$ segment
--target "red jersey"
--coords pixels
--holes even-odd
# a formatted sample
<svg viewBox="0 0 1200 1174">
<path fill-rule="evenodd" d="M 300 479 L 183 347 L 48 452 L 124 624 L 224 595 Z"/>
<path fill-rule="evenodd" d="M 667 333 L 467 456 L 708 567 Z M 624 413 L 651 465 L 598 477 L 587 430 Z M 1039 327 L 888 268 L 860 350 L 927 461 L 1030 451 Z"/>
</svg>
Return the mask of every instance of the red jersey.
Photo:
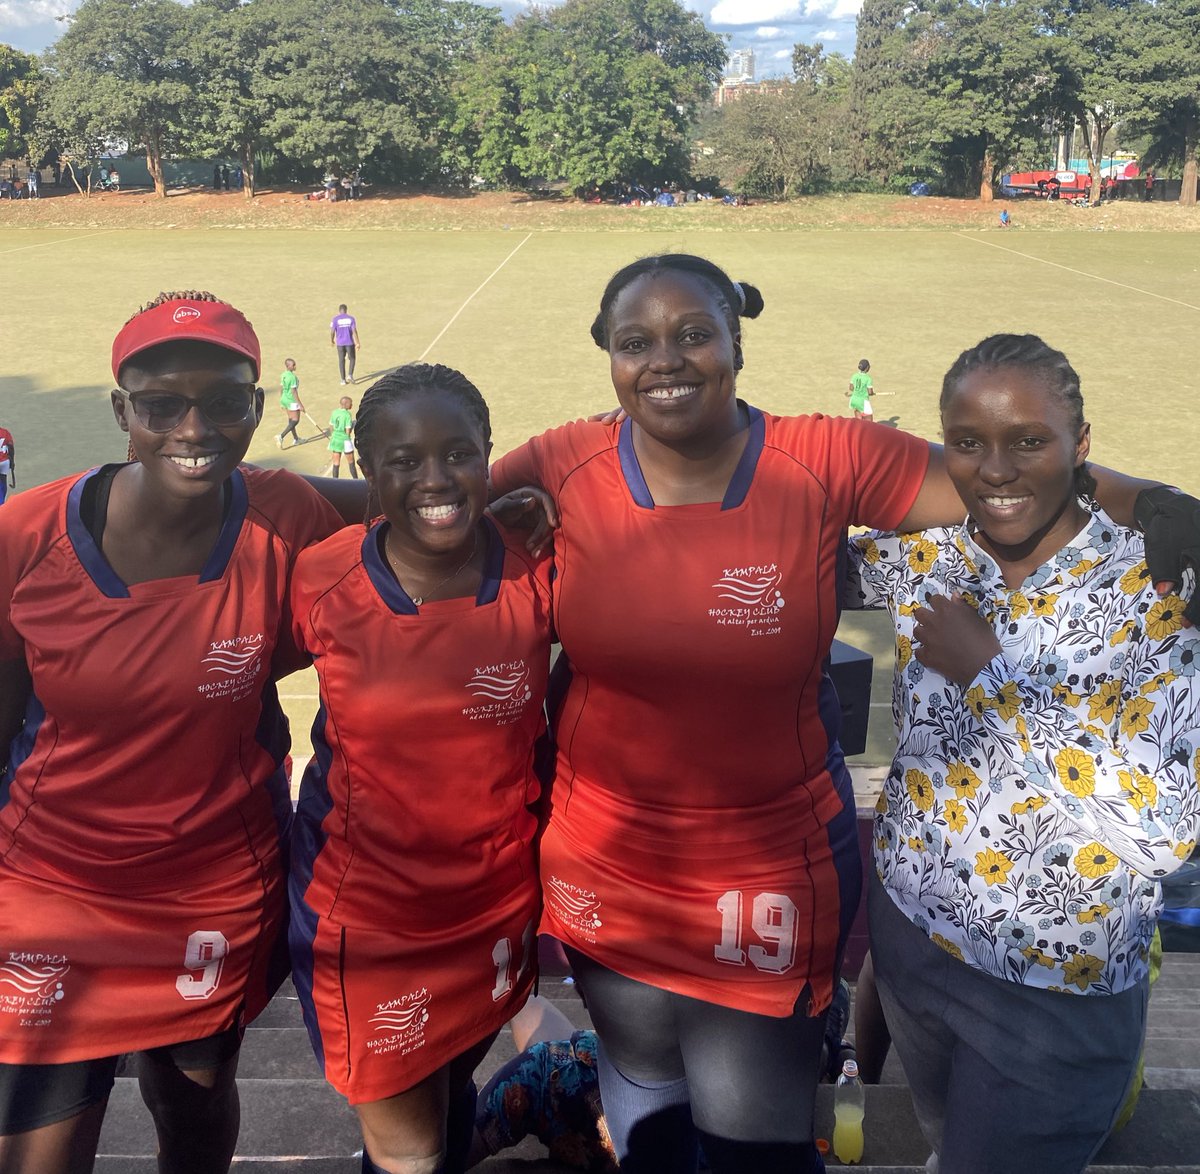
<svg viewBox="0 0 1200 1174">
<path fill-rule="evenodd" d="M 0 427 L 0 469 L 6 470 L 8 464 L 11 460 L 15 451 L 13 438 L 11 432 L 4 428 Z"/>
<path fill-rule="evenodd" d="M 848 524 L 895 526 L 909 510 L 926 472 L 928 446 L 905 433 L 822 416 L 778 418 L 752 410 L 748 442 L 722 503 L 655 506 L 634 453 L 632 425 L 571 424 L 544 434 L 504 457 L 492 471 L 499 490 L 539 483 L 555 497 L 563 524 L 556 537 L 555 626 L 574 675 L 555 719 L 559 761 L 541 859 L 547 928 L 614 970 L 660 987 L 745 1010 L 789 1015 L 805 983 L 811 983 L 813 1012 L 828 1003 L 837 950 L 838 887 L 824 829 L 852 800 L 836 735 L 839 704 L 823 668 L 838 621 L 838 568 Z"/>
<path fill-rule="evenodd" d="M 229 510 L 202 574 L 127 585 L 115 575 L 84 521 L 84 495 L 101 470 L 29 490 L 0 512 L 0 659 L 25 658 L 33 683 L 24 728 L 14 740 L 0 793 L 0 895 L 6 939 L 0 945 L 0 995 L 20 988 L 20 958 L 60 957 L 69 971 L 54 1009 L 54 1030 L 14 1030 L 25 1012 L 0 998 L 0 1061 L 60 1062 L 192 1039 L 228 1026 L 243 995 L 235 988 L 245 962 L 230 952 L 235 938 L 256 951 L 267 890 L 276 886 L 280 838 L 290 819 L 290 801 L 282 764 L 290 742 L 270 674 L 289 570 L 300 548 L 340 527 L 340 519 L 314 491 L 290 473 L 237 470 L 228 482 Z M 227 944 L 192 942 L 192 931 L 210 931 L 222 907 L 204 899 L 217 891 L 243 922 L 222 935 Z M 214 949 L 222 956 L 225 978 L 200 999 L 188 996 L 187 970 L 209 975 Z M 180 909 L 186 934 L 162 946 L 166 963 L 138 935 L 169 937 Z M 121 980 L 110 1021 L 106 980 L 115 972 Z M 64 896 L 62 922 L 48 916 L 53 893 Z M 198 1023 L 180 1021 L 188 1011 L 200 1014 Z"/>
<path fill-rule="evenodd" d="M 532 979 L 531 948 L 540 899 L 533 848 L 538 822 L 528 809 L 540 791 L 533 767 L 535 743 L 543 731 L 550 642 L 549 562 L 532 563 L 518 536 L 507 537 L 485 520 L 488 542 L 478 595 L 415 605 L 394 577 L 382 549 L 387 522 L 368 531 L 346 530 L 300 556 L 290 592 L 294 641 L 314 656 L 322 703 L 313 731 L 314 756 L 303 778 L 292 849 L 292 944 L 297 986 L 327 1078 L 354 1102 L 392 1095 L 410 1086 L 515 1014 Z"/>
</svg>

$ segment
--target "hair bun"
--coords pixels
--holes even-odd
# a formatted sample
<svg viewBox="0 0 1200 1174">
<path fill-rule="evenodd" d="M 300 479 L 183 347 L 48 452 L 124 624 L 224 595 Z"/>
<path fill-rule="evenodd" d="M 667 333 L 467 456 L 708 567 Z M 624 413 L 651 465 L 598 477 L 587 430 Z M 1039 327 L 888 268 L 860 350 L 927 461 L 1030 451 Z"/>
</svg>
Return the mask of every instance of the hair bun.
<svg viewBox="0 0 1200 1174">
<path fill-rule="evenodd" d="M 758 288 L 748 282 L 739 282 L 735 284 L 735 289 L 739 289 L 744 303 L 740 310 L 740 316 L 751 319 L 757 318 L 762 312 L 765 306 L 764 299 Z"/>
</svg>

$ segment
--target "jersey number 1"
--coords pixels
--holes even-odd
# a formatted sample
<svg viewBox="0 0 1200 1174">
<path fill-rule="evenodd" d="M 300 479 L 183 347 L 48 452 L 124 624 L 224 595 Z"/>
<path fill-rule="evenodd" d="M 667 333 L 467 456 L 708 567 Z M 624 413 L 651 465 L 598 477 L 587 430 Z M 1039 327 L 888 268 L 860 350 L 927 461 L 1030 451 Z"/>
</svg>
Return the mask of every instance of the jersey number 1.
<svg viewBox="0 0 1200 1174">
<path fill-rule="evenodd" d="M 713 948 L 716 960 L 732 965 L 745 966 L 748 960 L 758 970 L 769 973 L 784 973 L 795 963 L 798 911 L 789 896 L 763 891 L 754 897 L 752 907 L 751 930 L 761 941 L 775 947 L 770 951 L 755 942 L 742 949 L 743 893 L 738 890 L 729 890 L 715 904 L 722 916 L 721 941 Z"/>
<path fill-rule="evenodd" d="M 227 938 L 218 931 L 196 931 L 188 937 L 185 950 L 184 965 L 188 973 L 179 975 L 176 980 L 177 991 L 186 1000 L 201 1000 L 209 998 L 217 989 L 228 950 Z"/>
<path fill-rule="evenodd" d="M 510 939 L 505 937 L 498 940 L 493 948 L 492 959 L 496 967 L 496 981 L 492 991 L 493 1000 L 498 1001 L 511 991 L 514 985 L 514 978 L 511 974 L 512 953 Z M 531 919 L 525 926 L 522 935 L 522 960 L 515 976 L 517 980 L 526 971 L 531 961 L 534 942 L 534 924 Z"/>
</svg>

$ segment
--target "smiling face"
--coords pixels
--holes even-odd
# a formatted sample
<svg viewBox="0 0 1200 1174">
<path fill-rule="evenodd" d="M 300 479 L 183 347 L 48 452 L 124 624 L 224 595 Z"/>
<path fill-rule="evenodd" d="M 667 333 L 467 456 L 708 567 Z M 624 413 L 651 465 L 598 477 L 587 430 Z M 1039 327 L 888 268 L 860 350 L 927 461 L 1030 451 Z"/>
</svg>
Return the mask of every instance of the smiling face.
<svg viewBox="0 0 1200 1174">
<path fill-rule="evenodd" d="M 170 497 L 199 496 L 218 488 L 244 458 L 263 410 L 263 391 L 254 387 L 253 366 L 248 358 L 215 345 L 191 341 L 158 345 L 128 361 L 120 371 L 121 388 L 144 405 L 170 407 L 166 397 L 182 397 L 192 405 L 179 423 L 168 432 L 153 432 L 140 421 L 129 399 L 115 391 L 112 396 L 113 409 L 120 428 L 128 433 L 133 452 L 149 477 Z M 219 400 L 226 408 L 231 398 L 245 398 L 250 388 L 250 408 L 238 423 L 216 426 L 198 406 L 209 404 L 220 418 Z"/>
<path fill-rule="evenodd" d="M 491 446 L 484 438 L 479 425 L 457 399 L 449 395 L 416 393 L 381 406 L 373 426 L 369 465 L 363 472 L 377 495 L 382 510 L 393 528 L 388 541 L 421 557 L 459 555 L 472 547 L 475 529 L 488 501 L 488 457 Z"/>
<path fill-rule="evenodd" d="M 735 395 L 735 364 L 741 360 L 740 337 L 731 332 L 727 314 L 712 284 L 687 272 L 661 271 L 639 277 L 624 288 L 614 301 L 607 321 L 611 376 L 621 406 L 648 435 L 666 444 L 719 440 L 737 430 L 738 416 Z"/>
<path fill-rule="evenodd" d="M 1088 424 L 1077 425 L 1069 405 L 1050 391 L 1044 378 L 1035 368 L 1016 366 L 975 369 L 965 375 L 943 405 L 942 418 L 947 471 L 980 532 L 980 543 L 1002 563 L 1027 565 L 1030 570 L 1042 564 L 1076 535 L 1087 517 L 1076 497 L 1075 470 L 1086 461 L 1090 439 Z"/>
</svg>

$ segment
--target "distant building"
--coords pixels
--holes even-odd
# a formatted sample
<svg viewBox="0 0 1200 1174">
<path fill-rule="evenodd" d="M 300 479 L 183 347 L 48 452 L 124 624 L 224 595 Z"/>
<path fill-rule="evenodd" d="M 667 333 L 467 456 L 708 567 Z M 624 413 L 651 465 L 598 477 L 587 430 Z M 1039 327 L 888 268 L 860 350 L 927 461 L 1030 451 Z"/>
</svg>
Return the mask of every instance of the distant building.
<svg viewBox="0 0 1200 1174">
<path fill-rule="evenodd" d="M 784 79 L 769 78 L 759 82 L 741 82 L 724 79 L 714 92 L 713 99 L 715 107 L 721 107 L 730 102 L 738 101 L 750 94 L 758 94 L 780 96 L 787 92 L 788 84 Z"/>
<path fill-rule="evenodd" d="M 734 49 L 730 51 L 728 62 L 723 75 L 725 81 L 737 84 L 753 83 L 755 79 L 755 55 L 752 48 Z"/>
</svg>

